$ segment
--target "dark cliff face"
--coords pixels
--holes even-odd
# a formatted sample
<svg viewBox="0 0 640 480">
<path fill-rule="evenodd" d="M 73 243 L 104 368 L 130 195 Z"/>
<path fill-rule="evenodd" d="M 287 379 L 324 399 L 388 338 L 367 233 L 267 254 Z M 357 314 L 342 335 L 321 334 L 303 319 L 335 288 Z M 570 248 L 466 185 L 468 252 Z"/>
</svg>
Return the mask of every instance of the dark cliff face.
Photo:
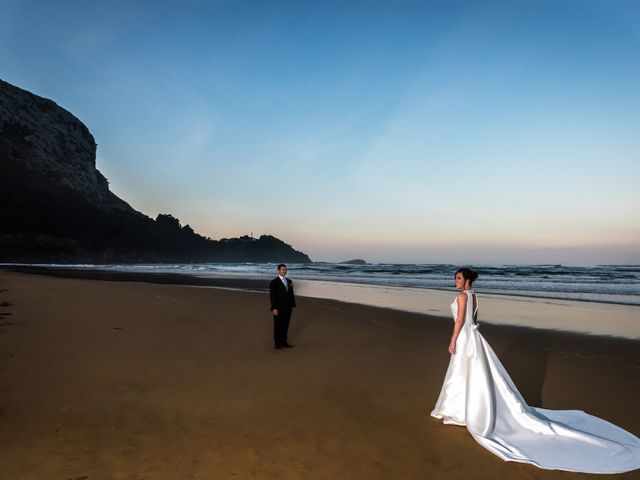
<svg viewBox="0 0 640 480">
<path fill-rule="evenodd" d="M 109 190 L 107 180 L 95 167 L 96 143 L 86 126 L 70 113 L 50 100 L 40 97 L 0 80 L 0 262 L 61 262 L 66 263 L 89 262 L 99 263 L 116 262 L 310 262 L 309 257 L 272 236 L 214 241 L 201 236 L 169 215 L 159 215 L 156 221 L 135 210 Z"/>
<path fill-rule="evenodd" d="M 29 177 L 39 177 L 54 189 L 69 190 L 89 201 L 101 210 L 110 210 L 114 209 L 136 213 L 131 207 L 109 191 L 107 179 L 95 168 L 96 142 L 86 126 L 70 113 L 50 100 L 37 96 L 0 80 L 0 152 L 3 169 L 8 167 L 15 179 L 27 181 Z"/>
</svg>

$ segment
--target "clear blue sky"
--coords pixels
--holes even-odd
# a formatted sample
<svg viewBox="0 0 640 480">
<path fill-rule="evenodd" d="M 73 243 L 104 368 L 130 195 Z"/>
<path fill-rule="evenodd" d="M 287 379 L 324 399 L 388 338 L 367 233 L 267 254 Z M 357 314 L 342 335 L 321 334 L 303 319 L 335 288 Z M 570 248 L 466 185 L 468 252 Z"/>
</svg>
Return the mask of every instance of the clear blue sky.
<svg viewBox="0 0 640 480">
<path fill-rule="evenodd" d="M 74 113 L 90 128 L 98 144 L 98 168 L 109 178 L 112 190 L 148 216 L 170 212 L 200 233 L 216 238 L 249 234 L 273 233 L 318 260 L 343 260 L 357 256 L 373 261 L 500 263 L 640 263 L 640 1 L 394 1 L 316 1 L 44 2 L 0 0 L 0 78 L 53 100 Z"/>
</svg>

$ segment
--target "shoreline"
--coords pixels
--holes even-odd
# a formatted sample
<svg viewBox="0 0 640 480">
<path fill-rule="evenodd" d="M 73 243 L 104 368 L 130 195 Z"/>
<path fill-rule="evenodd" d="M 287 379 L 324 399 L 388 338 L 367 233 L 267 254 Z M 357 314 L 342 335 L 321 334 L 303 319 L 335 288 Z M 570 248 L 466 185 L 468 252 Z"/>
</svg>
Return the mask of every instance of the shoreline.
<svg viewBox="0 0 640 480">
<path fill-rule="evenodd" d="M 0 263 L 0 269 L 47 270 L 45 271 L 59 270 L 68 272 L 79 271 L 94 271 L 104 273 L 171 275 L 183 275 L 197 278 L 267 280 L 271 279 L 272 268 L 268 272 L 228 270 L 224 271 L 200 269 L 192 270 L 176 269 L 177 264 L 80 264 L 14 263 Z M 545 290 L 498 289 L 494 287 L 481 287 L 482 295 L 490 295 L 502 298 L 516 298 L 542 302 L 564 301 L 573 302 L 623 306 L 640 308 L 640 298 L 638 303 L 607 298 L 592 298 L 581 296 L 585 292 L 577 292 L 575 296 L 561 295 Z M 304 269 L 306 264 L 293 264 L 289 273 L 294 275 L 297 281 L 324 282 L 340 284 L 359 285 L 381 288 L 412 289 L 424 291 L 451 292 L 455 290 L 451 287 L 410 284 L 383 281 L 369 281 L 362 279 L 346 277 L 339 278 L 331 275 L 311 275 L 299 272 L 299 268 Z M 592 268 L 610 267 L 615 268 L 628 267 L 624 265 L 599 265 Z M 540 265 L 513 265 L 520 268 L 540 267 Z M 212 264 L 219 268 L 228 264 Z M 230 263 L 234 267 L 242 264 Z M 264 264 L 246 264 L 255 266 Z M 371 264 L 372 268 L 379 265 Z M 339 266 L 343 264 L 332 264 Z"/>
<path fill-rule="evenodd" d="M 481 307 L 480 324 L 507 325 L 537 330 L 635 340 L 640 341 L 640 307 L 627 305 L 568 300 L 549 299 L 511 295 L 484 294 L 480 291 Z M 427 315 L 450 321 L 449 305 L 455 295 L 455 291 L 408 287 L 393 287 L 356 283 L 295 279 L 296 296 L 335 300 L 348 303 L 378 307 L 398 311 Z M 134 282 L 220 288 L 259 292 L 267 292 L 269 279 L 227 276 L 195 275 L 188 273 L 137 272 L 92 269 L 68 268 L 39 266 L 0 266 L 0 271 L 4 270 L 56 277 L 124 282 Z"/>
</svg>

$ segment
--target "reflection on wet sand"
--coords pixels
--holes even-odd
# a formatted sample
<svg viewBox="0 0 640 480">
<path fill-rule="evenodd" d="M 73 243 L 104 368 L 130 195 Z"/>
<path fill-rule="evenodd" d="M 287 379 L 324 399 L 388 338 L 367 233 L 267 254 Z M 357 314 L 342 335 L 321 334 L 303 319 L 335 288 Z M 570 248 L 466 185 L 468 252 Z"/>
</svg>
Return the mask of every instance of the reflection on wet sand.
<svg viewBox="0 0 640 480">
<path fill-rule="evenodd" d="M 635 339 L 640 339 L 640 307 L 631 306 L 562 300 L 553 300 L 514 296 L 503 296 L 492 294 L 482 294 L 482 289 L 477 289 L 481 304 L 480 313 L 480 322 L 507 325 L 525 326 L 543 329 L 558 330 L 599 335 L 607 335 Z M 354 303 L 446 317 L 450 317 L 449 306 L 455 295 L 455 290 L 447 291 L 413 288 L 403 288 L 332 282 L 297 280 L 296 285 L 296 293 L 300 296 L 331 299 Z"/>
</svg>

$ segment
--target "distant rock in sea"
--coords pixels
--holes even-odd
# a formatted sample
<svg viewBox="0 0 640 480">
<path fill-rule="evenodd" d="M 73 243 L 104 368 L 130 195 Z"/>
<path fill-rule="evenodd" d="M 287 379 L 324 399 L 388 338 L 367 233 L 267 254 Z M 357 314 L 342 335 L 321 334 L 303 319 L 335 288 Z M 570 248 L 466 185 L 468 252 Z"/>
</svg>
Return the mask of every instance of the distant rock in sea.
<svg viewBox="0 0 640 480">
<path fill-rule="evenodd" d="M 365 260 L 361 259 L 354 259 L 346 261 L 342 262 L 339 263 L 343 264 L 360 265 L 366 265 L 367 263 Z"/>
<path fill-rule="evenodd" d="M 89 130 L 80 120 L 51 100 L 36 95 L 0 80 L 0 262 L 120 263 L 155 262 L 277 262 L 306 263 L 311 262 L 308 256 L 273 236 L 264 235 L 257 239 L 247 236 L 216 241 L 199 235 L 188 225 L 182 226 L 177 218 L 167 214 L 158 215 L 155 221 L 133 208 L 109 190 L 108 181 L 96 168 L 96 142 Z"/>
</svg>

